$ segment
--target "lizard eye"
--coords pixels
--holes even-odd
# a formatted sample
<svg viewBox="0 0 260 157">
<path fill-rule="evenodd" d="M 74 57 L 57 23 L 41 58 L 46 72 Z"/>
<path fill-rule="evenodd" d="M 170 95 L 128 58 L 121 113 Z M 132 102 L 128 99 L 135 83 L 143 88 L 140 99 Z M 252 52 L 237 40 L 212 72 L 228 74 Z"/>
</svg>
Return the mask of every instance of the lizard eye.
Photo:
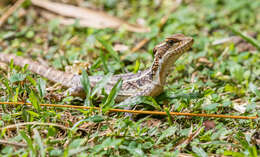
<svg viewBox="0 0 260 157">
<path fill-rule="evenodd" d="M 172 40 L 168 40 L 167 42 L 168 44 L 173 45 L 174 43 L 174 41 Z"/>
</svg>

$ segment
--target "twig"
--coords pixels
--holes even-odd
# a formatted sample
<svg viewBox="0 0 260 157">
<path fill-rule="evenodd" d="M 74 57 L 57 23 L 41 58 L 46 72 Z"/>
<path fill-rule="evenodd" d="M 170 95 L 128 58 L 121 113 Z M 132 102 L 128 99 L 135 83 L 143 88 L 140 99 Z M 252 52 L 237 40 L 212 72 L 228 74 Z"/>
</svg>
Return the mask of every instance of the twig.
<svg viewBox="0 0 260 157">
<path fill-rule="evenodd" d="M 205 114 L 201 113 L 201 114 L 192 113 L 174 112 L 169 112 L 170 115 L 177 116 L 190 116 L 203 117 L 207 117 L 224 118 L 241 119 L 256 119 L 259 117 L 255 116 L 247 117 L 248 116 L 243 116 L 227 115 L 209 114 Z M 110 109 L 109 112 L 121 112 L 126 113 L 141 114 L 158 115 L 167 115 L 166 112 L 156 111 L 151 111 L 133 110 L 113 109 Z M 80 109 L 88 109 L 101 110 L 101 108 L 97 107 L 79 106 L 69 105 L 51 104 L 39 104 L 40 106 L 57 107 L 73 108 Z M 25 105 L 32 106 L 32 104 L 31 103 L 17 102 L 0 102 L 0 104 L 17 105 Z"/>
<path fill-rule="evenodd" d="M 27 145 L 22 143 L 12 142 L 5 140 L 0 140 L 0 143 L 3 144 L 8 145 L 12 145 L 18 147 L 27 147 Z"/>
<path fill-rule="evenodd" d="M 185 139 L 181 141 L 176 145 L 175 144 L 174 148 L 180 151 L 182 151 L 182 147 L 183 149 L 182 145 L 188 146 L 187 145 L 197 136 L 198 136 L 201 131 L 203 127 L 201 127 L 198 129 L 193 133 L 192 132 L 193 127 L 191 125 L 191 129 L 188 137 Z"/>
<path fill-rule="evenodd" d="M 3 25 L 10 15 L 12 15 L 12 14 L 16 9 L 17 11 L 17 8 L 26 0 L 18 0 L 12 7 L 8 9 L 8 11 L 1 16 L 0 21 L 0 27 Z"/>
<path fill-rule="evenodd" d="M 61 23 L 66 25 L 70 25 L 75 23 L 75 19 L 78 19 L 78 22 L 79 26 L 86 27 L 91 27 L 99 29 L 108 28 L 117 28 L 124 27 L 126 30 L 134 32 L 149 32 L 150 30 L 149 28 L 135 24 L 131 24 L 123 20 L 116 17 L 110 15 L 104 12 L 91 9 L 87 8 L 77 7 L 73 5 L 59 3 L 50 1 L 42 0 L 31 0 L 31 3 L 35 6 L 43 8 L 49 11 L 60 15 L 64 17 L 65 18 L 59 18 Z"/>
<path fill-rule="evenodd" d="M 49 123 L 33 122 L 23 122 L 25 123 L 20 123 L 11 125 L 1 128 L 0 129 L 1 130 L 16 128 L 21 126 L 28 125 L 38 125 L 51 126 L 55 126 L 61 128 L 65 130 L 70 130 L 70 128 L 68 127 L 63 126 L 63 125 L 53 123 Z M 86 131 L 88 130 L 81 128 L 77 128 L 80 130 Z"/>
<path fill-rule="evenodd" d="M 150 39 L 145 38 L 138 43 L 137 44 L 135 47 L 133 47 L 131 51 L 132 53 L 137 51 L 145 45 L 149 40 Z"/>
</svg>

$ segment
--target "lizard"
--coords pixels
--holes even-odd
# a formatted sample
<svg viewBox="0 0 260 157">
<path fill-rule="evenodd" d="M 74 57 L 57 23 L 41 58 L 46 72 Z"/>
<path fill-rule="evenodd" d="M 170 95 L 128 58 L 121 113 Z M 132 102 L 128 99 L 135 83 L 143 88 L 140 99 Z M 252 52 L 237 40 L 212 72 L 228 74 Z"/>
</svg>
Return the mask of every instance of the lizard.
<svg viewBox="0 0 260 157">
<path fill-rule="evenodd" d="M 166 82 L 167 77 L 170 72 L 174 66 L 175 61 L 182 55 L 192 47 L 193 43 L 193 37 L 188 37 L 182 34 L 175 34 L 168 37 L 161 43 L 156 46 L 153 50 L 154 55 L 154 59 L 152 65 L 148 69 L 134 73 L 129 73 L 113 75 L 109 82 L 105 85 L 104 89 L 108 94 L 112 88 L 120 78 L 123 80 L 121 88 L 115 100 L 119 102 L 131 97 L 138 96 L 157 96 L 163 92 L 163 88 Z M 48 66 L 39 64 L 39 63 L 30 59 L 18 56 L 12 54 L 0 53 L 0 62 L 10 63 L 12 59 L 14 64 L 22 67 L 28 64 L 28 70 L 29 70 L 44 77 L 53 82 L 58 83 L 67 88 L 69 88 L 69 94 L 72 96 L 84 97 L 85 95 L 83 87 L 81 83 L 81 75 L 78 75 L 60 71 Z M 89 76 L 90 86 L 93 88 L 104 76 Z"/>
</svg>

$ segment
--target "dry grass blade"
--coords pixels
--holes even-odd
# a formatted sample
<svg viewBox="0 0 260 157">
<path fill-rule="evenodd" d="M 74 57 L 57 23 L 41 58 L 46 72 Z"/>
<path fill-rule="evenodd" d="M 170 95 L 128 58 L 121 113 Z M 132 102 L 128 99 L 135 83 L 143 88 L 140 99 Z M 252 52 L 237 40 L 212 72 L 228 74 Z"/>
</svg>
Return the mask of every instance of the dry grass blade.
<svg viewBox="0 0 260 157">
<path fill-rule="evenodd" d="M 19 0 L 10 8 L 9 9 L 9 10 L 2 15 L 0 19 L 0 27 L 3 25 L 10 15 L 12 15 L 12 14 L 16 9 L 17 11 L 17 8 L 26 0 Z"/>
<path fill-rule="evenodd" d="M 149 28 L 143 27 L 139 25 L 130 24 L 120 19 L 107 14 L 104 12 L 94 10 L 86 8 L 82 8 L 70 5 L 52 2 L 47 1 L 43 0 L 31 0 L 32 4 L 39 7 L 46 9 L 55 13 L 66 17 L 71 17 L 67 19 L 62 19 L 60 22 L 63 24 L 67 25 L 75 22 L 75 18 L 79 20 L 79 25 L 83 27 L 87 27 L 100 28 L 100 29 L 105 28 L 115 28 L 124 27 L 126 30 L 136 32 L 149 32 Z"/>
<path fill-rule="evenodd" d="M 0 140 L 0 144 L 8 145 L 12 145 L 18 147 L 27 147 L 27 144 L 20 143 L 7 141 L 8 140 Z"/>
</svg>

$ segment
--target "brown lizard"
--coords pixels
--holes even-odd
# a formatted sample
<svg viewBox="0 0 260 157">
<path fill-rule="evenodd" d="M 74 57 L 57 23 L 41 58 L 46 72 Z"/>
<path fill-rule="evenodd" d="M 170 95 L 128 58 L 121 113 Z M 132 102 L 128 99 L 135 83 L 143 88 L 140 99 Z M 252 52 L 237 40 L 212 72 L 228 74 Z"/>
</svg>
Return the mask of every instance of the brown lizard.
<svg viewBox="0 0 260 157">
<path fill-rule="evenodd" d="M 123 79 L 121 90 L 117 96 L 116 101 L 122 101 L 129 97 L 140 96 L 156 96 L 160 94 L 163 90 L 166 80 L 167 76 L 172 68 L 176 60 L 189 49 L 190 49 L 193 43 L 193 39 L 191 37 L 187 37 L 181 34 L 175 34 L 165 39 L 161 44 L 157 45 L 154 49 L 154 60 L 152 66 L 146 70 L 140 71 L 136 74 L 132 73 L 113 75 L 111 79 L 108 83 L 104 88 L 109 93 L 112 88 L 117 81 L 121 78 Z M 10 54 L 0 53 L 0 62 L 10 63 L 12 59 L 14 64 L 22 67 L 28 64 L 28 69 L 33 72 L 38 74 L 54 82 L 59 83 L 63 86 L 70 89 L 69 90 L 70 95 L 75 96 L 84 97 L 85 95 L 81 82 L 81 75 L 76 75 L 53 69 L 53 68 L 43 65 L 29 59 L 17 56 Z M 103 76 L 89 76 L 90 86 L 93 87 L 101 80 Z"/>
</svg>

